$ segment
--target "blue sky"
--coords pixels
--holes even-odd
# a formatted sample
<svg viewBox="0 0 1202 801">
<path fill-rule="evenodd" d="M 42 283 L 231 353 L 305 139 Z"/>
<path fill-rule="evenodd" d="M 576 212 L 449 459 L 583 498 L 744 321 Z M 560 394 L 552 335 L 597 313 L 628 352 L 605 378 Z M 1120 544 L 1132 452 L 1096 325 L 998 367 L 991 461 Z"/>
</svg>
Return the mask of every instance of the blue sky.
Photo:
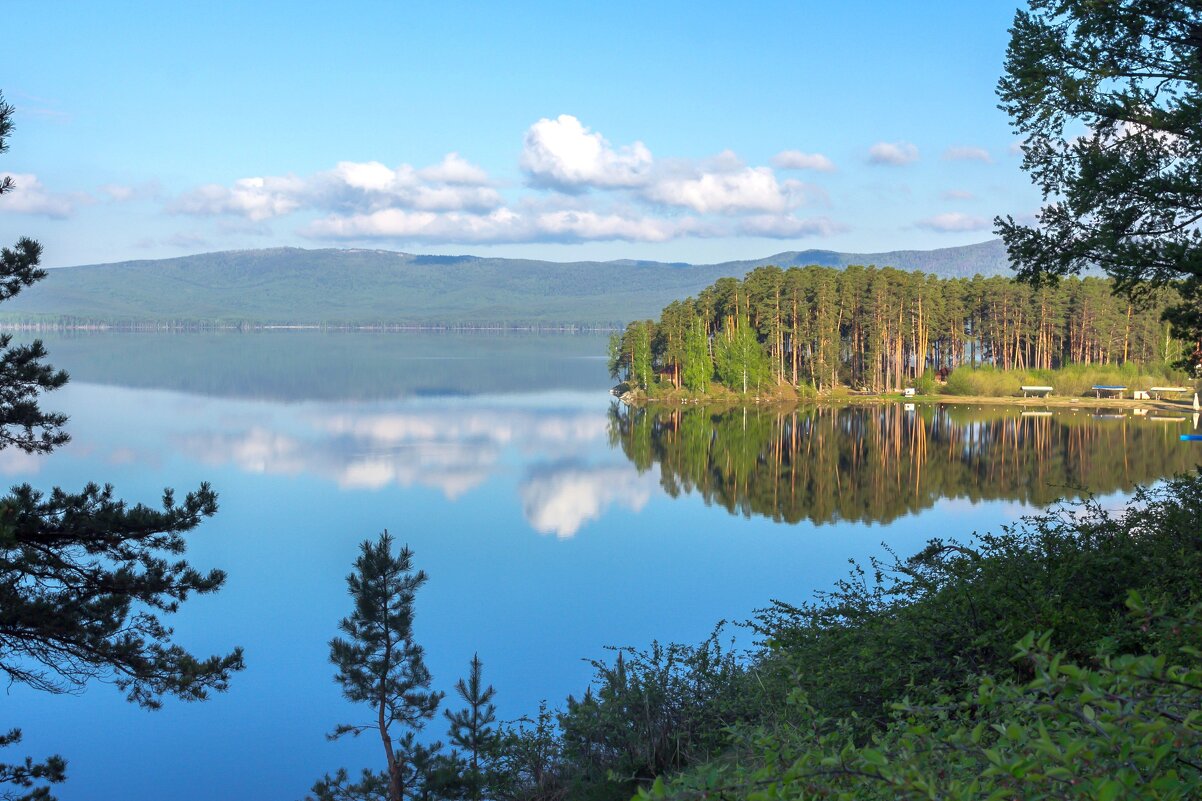
<svg viewBox="0 0 1202 801">
<path fill-rule="evenodd" d="M 50 266 L 271 246 L 359 247 L 556 259 L 635 258 L 713 262 L 812 247 L 861 252 L 951 246 L 990 239 L 993 215 L 1029 216 L 1039 205 L 994 94 L 1015 2 L 672 3 L 245 3 L 53 3 L 7 0 L 4 15 L 14 33 L 0 50 L 0 90 L 17 109 L 15 131 L 0 166 L 19 186 L 0 200 L 0 242 L 28 234 L 42 240 Z"/>
</svg>

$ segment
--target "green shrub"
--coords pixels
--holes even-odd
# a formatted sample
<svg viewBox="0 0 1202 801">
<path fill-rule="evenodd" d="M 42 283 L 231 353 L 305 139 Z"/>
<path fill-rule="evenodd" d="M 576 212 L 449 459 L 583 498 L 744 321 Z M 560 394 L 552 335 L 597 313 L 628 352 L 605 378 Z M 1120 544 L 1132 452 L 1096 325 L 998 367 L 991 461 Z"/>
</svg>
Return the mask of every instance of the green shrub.
<svg viewBox="0 0 1202 801">
<path fill-rule="evenodd" d="M 757 758 L 691 772 L 669 784 L 662 781 L 639 793 L 641 798 L 675 799 L 698 798 L 838 799 L 849 801 L 981 801 L 1019 798 L 1070 801 L 1188 801 L 1202 797 L 1202 654 L 1194 647 L 1173 648 L 1162 654 L 1100 655 L 1090 663 L 1075 662 L 1052 650 L 1052 637 L 1029 633 L 1018 642 L 1014 660 L 1028 667 L 1031 677 L 1024 681 L 999 681 L 984 675 L 963 695 L 942 697 L 934 704 L 896 703 L 888 724 L 868 741 L 858 738 L 853 721 L 825 717 L 797 692 L 788 699 L 804 726 L 763 728 L 744 734 L 742 746 Z M 1196 644 L 1202 636 L 1202 609 L 1195 607 L 1176 617 L 1154 611 L 1133 593 L 1129 629 L 1170 629 L 1180 644 Z"/>
</svg>

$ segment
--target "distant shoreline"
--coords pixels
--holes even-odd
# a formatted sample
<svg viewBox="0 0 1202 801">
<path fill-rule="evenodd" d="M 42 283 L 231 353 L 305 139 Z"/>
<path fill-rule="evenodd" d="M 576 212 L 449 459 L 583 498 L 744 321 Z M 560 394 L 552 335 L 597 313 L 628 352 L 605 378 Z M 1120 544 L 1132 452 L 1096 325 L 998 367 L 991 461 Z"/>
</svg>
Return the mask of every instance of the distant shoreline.
<svg viewBox="0 0 1202 801">
<path fill-rule="evenodd" d="M 262 323 L 258 322 L 230 323 L 185 322 L 173 323 L 140 322 L 120 323 L 90 323 L 68 324 L 26 321 L 20 322 L 0 320 L 0 331 L 63 332 L 173 333 L 188 332 L 222 332 L 249 333 L 265 331 L 317 331 L 395 333 L 418 332 L 466 332 L 580 334 L 607 334 L 619 330 L 615 327 L 600 325 L 595 326 L 572 324 L 495 324 L 487 323 L 465 324 L 456 323 L 430 324 L 381 323 L 376 324 L 294 323 Z"/>
</svg>

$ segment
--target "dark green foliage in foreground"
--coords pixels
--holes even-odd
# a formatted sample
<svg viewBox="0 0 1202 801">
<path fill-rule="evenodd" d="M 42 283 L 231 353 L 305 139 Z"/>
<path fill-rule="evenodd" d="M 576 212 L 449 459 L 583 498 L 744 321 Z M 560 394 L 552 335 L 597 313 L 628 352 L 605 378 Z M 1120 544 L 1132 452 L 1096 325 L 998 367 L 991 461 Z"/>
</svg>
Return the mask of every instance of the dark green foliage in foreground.
<svg viewBox="0 0 1202 801">
<path fill-rule="evenodd" d="M 18 799 L 22 801 L 48 801 L 52 798 L 48 784 L 63 782 L 66 778 L 66 761 L 58 755 L 50 757 L 43 762 L 36 762 L 27 756 L 22 764 L 0 764 L 0 784 L 11 785 L 18 788 L 17 793 L 27 789 L 29 792 L 19 795 L 13 792 L 7 792 L 2 795 L 6 799 Z M 0 748 L 11 746 L 21 742 L 21 731 L 14 729 L 0 736 Z"/>
<path fill-rule="evenodd" d="M 193 701 L 226 689 L 232 673 L 242 668 L 241 649 L 200 659 L 173 641 L 173 632 L 164 619 L 192 595 L 216 592 L 225 580 L 222 571 L 199 572 L 181 558 L 186 548 L 185 535 L 217 511 L 216 496 L 206 483 L 178 504 L 171 490 L 164 490 L 161 509 L 128 505 L 114 497 L 112 487 L 89 484 L 78 494 L 54 488 L 47 494 L 22 484 L 0 499 L 0 676 L 51 693 L 78 691 L 96 678 L 117 685 L 130 701 L 151 709 L 159 707 L 165 695 Z M 47 453 L 67 441 L 64 416 L 39 409 L 41 394 L 64 386 L 68 375 L 43 363 L 46 353 L 40 341 L 16 347 L 6 335 L 0 337 L 0 447 L 15 447 L 29 453 Z M 41 762 L 28 758 L 14 764 L 0 764 L 0 784 L 18 788 L 3 797 L 49 799 L 48 784 L 64 781 L 66 762 L 56 755 Z M 34 241 L 24 238 L 12 249 L 0 248 L 0 301 L 8 300 L 47 274 L 38 267 L 42 248 Z M 0 98 L 0 152 L 4 152 L 13 109 Z M 22 734 L 16 728 L 0 737 L 0 749 L 18 743 Z M 0 179 L 0 192 L 7 192 L 14 184 L 6 177 Z"/>
<path fill-rule="evenodd" d="M 1117 280 L 1120 289 L 1135 297 L 1151 287 L 1176 282 L 1183 299 L 1168 312 L 1180 336 L 1198 345 L 1192 356 L 1195 365 L 1202 359 L 1202 233 L 1198 226 L 1202 190 L 1202 5 L 1176 0 L 1125 0 L 1101 3 L 1090 0 L 1032 0 L 1029 10 L 1016 13 L 998 94 L 1016 132 L 1023 137 L 1023 166 L 1045 197 L 1035 225 L 1024 225 L 1009 217 L 997 219 L 998 230 L 1022 275 L 1038 282 L 1098 265 Z"/>
<path fill-rule="evenodd" d="M 742 659 L 717 649 L 714 638 L 698 647 L 668 646 L 597 663 L 596 679 L 581 701 L 570 699 L 555 728 L 548 717 L 502 741 L 501 752 L 522 753 L 498 761 L 525 770 L 522 790 L 499 798 L 625 800 L 633 790 L 658 798 L 759 799 L 1045 799 L 1187 799 L 1202 788 L 1202 474 L 1171 480 L 1158 489 L 1140 491 L 1128 509 L 1113 514 L 1090 502 L 1054 509 L 968 543 L 936 540 L 916 556 L 860 569 L 806 606 L 775 603 L 753 623 L 766 640 L 758 651 Z M 539 756 L 539 784 L 529 780 L 531 754 Z"/>
<path fill-rule="evenodd" d="M 712 798 L 741 798 L 756 790 L 768 798 L 998 798 L 1189 798 L 1202 784 L 1197 758 L 1200 741 L 1198 651 L 1181 651 L 1181 645 L 1198 646 L 1198 615 L 1160 626 L 1149 609 L 1188 610 L 1202 600 L 1202 476 L 1174 479 L 1161 489 L 1139 492 L 1127 510 L 1113 515 L 1092 504 L 1055 509 L 968 546 L 936 540 L 915 557 L 854 574 L 813 604 L 800 608 L 776 603 L 757 623 L 770 642 L 760 660 L 779 669 L 789 711 L 783 720 L 742 729 L 725 760 L 698 770 L 667 795 L 691 797 L 708 785 Z M 1127 605 L 1134 589 L 1142 617 L 1133 623 Z"/>
<path fill-rule="evenodd" d="M 461 749 L 467 758 L 463 780 L 465 795 L 474 801 L 479 801 L 487 786 L 486 763 L 488 756 L 495 749 L 496 735 L 493 725 L 496 721 L 495 705 L 491 702 L 496 692 L 492 685 L 484 686 L 482 676 L 482 661 L 474 654 L 468 677 L 457 682 L 455 690 L 459 698 L 467 706 L 455 712 L 443 711 L 450 724 L 448 735 L 450 744 Z"/>
<path fill-rule="evenodd" d="M 1105 801 L 1127 800 L 1186 801 L 1202 796 L 1202 651 L 1202 606 L 1177 614 L 1149 608 L 1137 593 L 1131 593 L 1128 628 L 1159 639 L 1153 653 L 1113 656 L 1103 651 L 1085 664 L 1053 649 L 1054 635 L 1026 635 L 1018 644 L 1012 660 L 1029 676 L 1021 681 L 1000 681 L 981 676 L 968 691 L 921 704 L 904 698 L 892 705 L 890 717 L 867 741 L 857 731 L 856 721 L 827 717 L 797 692 L 788 702 L 802 724 L 793 728 L 749 732 L 744 740 L 752 759 L 708 766 L 672 782 L 659 781 L 639 795 L 648 799 L 837 799 L 841 801 L 999 801 L 1003 799 Z"/>
<path fill-rule="evenodd" d="M 566 710 L 556 714 L 542 706 L 536 719 L 502 726 L 493 757 L 492 797 L 504 801 L 597 801 L 626 798 L 655 777 L 719 755 L 727 746 L 726 726 L 759 718 L 765 699 L 756 691 L 738 655 L 721 644 L 721 627 L 699 646 L 653 644 L 644 651 L 621 647 L 612 660 L 593 660 L 594 680 L 581 699 L 567 698 Z"/>
<path fill-rule="evenodd" d="M 186 550 L 185 533 L 216 512 L 216 496 L 206 484 L 177 504 L 170 490 L 164 493 L 162 511 L 139 505 L 131 508 L 113 497 L 112 488 L 90 485 L 77 495 L 55 488 L 48 497 L 23 484 L 0 502 L 0 671 L 11 679 L 51 693 L 77 690 L 94 677 L 109 680 L 126 692 L 129 700 L 149 708 L 159 707 L 164 694 L 188 700 L 204 700 L 210 691 L 225 691 L 231 673 L 242 668 L 241 651 L 198 659 L 174 642 L 158 615 L 173 613 L 190 595 L 216 592 L 225 580 L 222 571 L 199 572 L 182 560 L 170 559 Z"/>
<path fill-rule="evenodd" d="M 1130 509 L 1116 517 L 1092 502 L 1054 509 L 997 533 L 980 535 L 971 545 L 937 539 L 911 558 L 856 569 L 831 592 L 802 607 L 777 602 L 760 616 L 755 626 L 772 644 L 774 656 L 794 677 L 794 686 L 827 714 L 858 717 L 867 728 L 882 722 L 890 704 L 908 693 L 966 689 L 965 682 L 984 672 L 998 679 L 1026 679 L 1023 665 L 1010 662 L 1013 645 L 1029 631 L 1051 632 L 1056 647 L 1078 661 L 1090 658 L 1099 647 L 1129 652 L 1144 649 L 1150 642 L 1125 626 L 1127 592 L 1135 588 L 1151 599 L 1183 608 L 1202 600 L 1202 479 L 1176 479 L 1165 490 L 1138 491 Z"/>
</svg>

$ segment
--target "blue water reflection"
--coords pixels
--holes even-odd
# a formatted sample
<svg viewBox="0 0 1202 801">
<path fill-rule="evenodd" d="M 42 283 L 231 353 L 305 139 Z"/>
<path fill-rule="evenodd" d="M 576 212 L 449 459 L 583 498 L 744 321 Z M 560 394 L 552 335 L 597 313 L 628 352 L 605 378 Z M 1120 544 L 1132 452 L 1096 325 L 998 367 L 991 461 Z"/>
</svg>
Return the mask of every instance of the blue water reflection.
<svg viewBox="0 0 1202 801">
<path fill-rule="evenodd" d="M 0 472 L 9 482 L 75 488 L 90 480 L 111 481 L 122 498 L 153 503 L 166 485 L 181 492 L 209 480 L 220 494 L 221 512 L 194 535 L 188 558 L 202 568 L 222 567 L 230 577 L 219 595 L 189 600 L 175 622 L 179 642 L 201 654 L 245 646 L 248 666 L 228 693 L 201 704 L 170 703 L 154 714 L 127 705 L 113 688 L 93 685 L 80 696 L 51 697 L 10 686 L 4 723 L 25 729 L 24 754 L 63 753 L 70 761 L 70 780 L 58 794 L 65 801 L 124 799 L 298 799 L 325 770 L 376 765 L 378 745 L 368 740 L 327 743 L 323 734 L 358 713 L 340 700 L 327 660 L 327 643 L 349 606 L 344 581 L 359 542 L 386 528 L 411 547 L 430 580 L 419 596 L 416 629 L 438 686 L 449 691 L 476 651 L 497 690 L 500 715 L 510 720 L 584 689 L 590 672 L 582 658 L 600 656 L 604 645 L 702 639 L 719 619 L 744 619 L 771 598 L 800 601 L 846 572 L 846 559 L 878 553 L 882 539 L 904 554 L 931 536 L 989 528 L 1022 514 L 1026 507 L 1009 501 L 944 501 L 889 523 L 778 524 L 766 517 L 732 515 L 693 492 L 672 496 L 662 490 L 659 464 L 636 465 L 611 438 L 603 338 L 542 337 L 510 343 L 508 352 L 472 338 L 407 340 L 403 335 L 365 340 L 373 352 L 422 350 L 424 385 L 454 386 L 446 396 L 415 391 L 398 376 L 381 376 L 378 392 L 363 369 L 343 370 L 356 381 L 345 398 L 323 382 L 321 358 L 346 360 L 356 341 L 269 340 L 270 348 L 308 350 L 303 362 L 252 349 L 267 386 L 255 385 L 256 367 L 233 363 L 240 348 L 228 335 L 139 339 L 95 337 L 48 344 L 55 363 L 73 372 L 74 380 L 47 405 L 69 413 L 73 443 L 47 458 L 0 450 Z M 487 350 L 491 387 L 460 374 L 473 348 Z M 204 375 L 179 378 L 182 363 Z M 289 374 L 292 363 L 304 364 L 304 377 Z"/>
</svg>

